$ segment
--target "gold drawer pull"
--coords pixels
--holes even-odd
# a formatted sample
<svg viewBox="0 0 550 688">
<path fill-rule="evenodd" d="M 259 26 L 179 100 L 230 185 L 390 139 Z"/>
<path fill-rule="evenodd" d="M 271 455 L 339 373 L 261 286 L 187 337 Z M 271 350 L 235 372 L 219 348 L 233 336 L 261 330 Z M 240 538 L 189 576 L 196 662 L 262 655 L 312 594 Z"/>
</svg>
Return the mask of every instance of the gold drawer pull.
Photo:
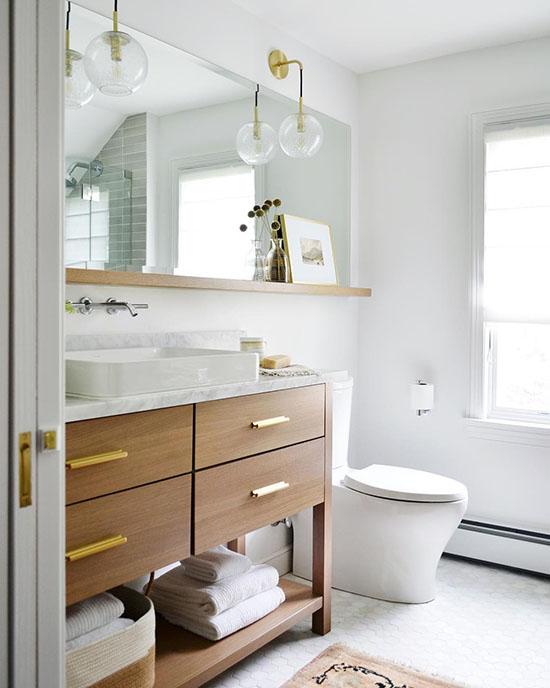
<svg viewBox="0 0 550 688">
<path fill-rule="evenodd" d="M 126 543 L 128 539 L 122 535 L 117 535 L 68 551 L 65 555 L 66 561 L 71 562 L 102 552 Z"/>
<path fill-rule="evenodd" d="M 282 481 L 277 483 L 276 483 L 251 491 L 251 498 L 257 498 L 263 496 L 286 489 L 290 486 L 288 482 Z"/>
<path fill-rule="evenodd" d="M 259 429 L 288 422 L 290 421 L 290 418 L 286 416 L 277 417 L 256 421 L 251 422 L 251 429 Z"/>
<path fill-rule="evenodd" d="M 66 461 L 66 467 L 68 470 L 72 470 L 94 465 L 108 462 L 128 457 L 128 452 L 123 450 L 115 450 L 113 451 L 99 454 L 81 458 L 69 460 Z"/>
</svg>

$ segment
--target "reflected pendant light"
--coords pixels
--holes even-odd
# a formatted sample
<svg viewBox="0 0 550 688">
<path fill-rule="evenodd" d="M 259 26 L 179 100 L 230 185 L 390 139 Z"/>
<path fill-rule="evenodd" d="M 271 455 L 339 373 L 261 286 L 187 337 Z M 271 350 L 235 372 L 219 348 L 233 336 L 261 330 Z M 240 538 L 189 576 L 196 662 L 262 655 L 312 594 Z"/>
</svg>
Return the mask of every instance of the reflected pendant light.
<svg viewBox="0 0 550 688">
<path fill-rule="evenodd" d="M 258 113 L 258 106 L 259 84 L 257 84 L 255 94 L 254 117 L 254 121 L 244 124 L 239 130 L 236 137 L 236 146 L 238 154 L 245 163 L 251 165 L 262 165 L 268 163 L 275 156 L 277 148 L 277 136 L 275 130 L 268 124 L 259 120 Z"/>
<path fill-rule="evenodd" d="M 313 157 L 321 148 L 323 141 L 323 130 L 321 125 L 315 117 L 303 112 L 303 64 L 298 60 L 287 60 L 286 56 L 281 50 L 274 50 L 269 57 L 269 66 L 274 76 L 279 79 L 287 78 L 288 72 L 288 65 L 296 63 L 299 67 L 300 80 L 299 87 L 299 108 L 297 113 L 289 115 L 282 123 L 279 130 L 279 141 L 282 149 L 289 157 L 305 159 Z"/>
<path fill-rule="evenodd" d="M 71 2 L 68 2 L 68 6 L 66 14 L 65 47 L 65 106 L 70 109 L 76 109 L 84 106 L 91 100 L 95 93 L 96 89 L 87 76 L 84 66 L 83 56 L 81 53 L 70 48 L 70 33 L 69 26 L 70 22 Z"/>
<path fill-rule="evenodd" d="M 85 70 L 90 79 L 103 94 L 113 96 L 128 96 L 138 90 L 145 80 L 148 69 L 148 62 L 146 54 L 141 45 L 127 33 L 118 31 L 118 0 L 114 0 L 113 25 L 113 30 L 102 33 L 91 41 L 85 52 L 84 59 Z"/>
</svg>

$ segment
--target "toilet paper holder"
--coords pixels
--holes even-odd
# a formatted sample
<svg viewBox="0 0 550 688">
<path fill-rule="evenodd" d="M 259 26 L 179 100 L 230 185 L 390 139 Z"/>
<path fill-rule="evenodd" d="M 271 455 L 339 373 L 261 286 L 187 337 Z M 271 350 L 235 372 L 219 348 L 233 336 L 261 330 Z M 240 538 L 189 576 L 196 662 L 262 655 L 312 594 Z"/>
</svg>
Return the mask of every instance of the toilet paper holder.
<svg viewBox="0 0 550 688">
<path fill-rule="evenodd" d="M 410 400 L 411 408 L 416 410 L 416 416 L 422 416 L 430 413 L 433 408 L 434 402 L 434 384 L 419 379 L 410 385 Z"/>
</svg>

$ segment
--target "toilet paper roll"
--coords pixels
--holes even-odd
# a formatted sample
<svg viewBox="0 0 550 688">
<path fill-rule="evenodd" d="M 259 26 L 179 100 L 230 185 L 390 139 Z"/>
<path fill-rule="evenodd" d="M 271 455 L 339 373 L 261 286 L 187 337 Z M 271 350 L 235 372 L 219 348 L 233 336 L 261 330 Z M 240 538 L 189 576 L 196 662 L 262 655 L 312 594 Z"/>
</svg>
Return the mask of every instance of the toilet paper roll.
<svg viewBox="0 0 550 688">
<path fill-rule="evenodd" d="M 410 385 L 410 395 L 411 407 L 416 410 L 421 410 L 425 411 L 433 409 L 434 401 L 434 386 L 432 383 L 418 382 Z"/>
</svg>

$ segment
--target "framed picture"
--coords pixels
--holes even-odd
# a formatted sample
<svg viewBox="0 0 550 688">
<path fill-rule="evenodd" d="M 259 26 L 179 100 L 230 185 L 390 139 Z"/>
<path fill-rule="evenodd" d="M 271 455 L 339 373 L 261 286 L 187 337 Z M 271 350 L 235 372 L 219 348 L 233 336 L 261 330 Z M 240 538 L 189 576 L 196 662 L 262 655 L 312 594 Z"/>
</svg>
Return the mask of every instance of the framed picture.
<svg viewBox="0 0 550 688">
<path fill-rule="evenodd" d="M 290 281 L 296 283 L 338 285 L 338 278 L 334 255 L 331 226 L 327 223 L 286 214 L 281 214 L 280 219 L 284 242 L 290 265 Z"/>
</svg>

